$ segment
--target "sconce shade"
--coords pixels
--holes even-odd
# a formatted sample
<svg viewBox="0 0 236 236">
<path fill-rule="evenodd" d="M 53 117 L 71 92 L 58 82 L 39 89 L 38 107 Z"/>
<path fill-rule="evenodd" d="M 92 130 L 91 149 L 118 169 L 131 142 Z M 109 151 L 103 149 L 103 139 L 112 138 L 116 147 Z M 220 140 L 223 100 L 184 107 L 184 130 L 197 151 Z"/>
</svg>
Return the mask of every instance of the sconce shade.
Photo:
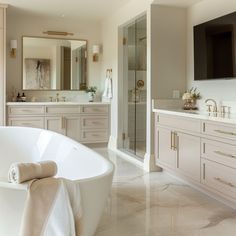
<svg viewBox="0 0 236 236">
<path fill-rule="evenodd" d="M 17 40 L 11 40 L 10 43 L 10 48 L 13 49 L 17 49 Z"/>
<path fill-rule="evenodd" d="M 17 44 L 17 40 L 11 40 L 10 43 L 10 55 L 12 58 L 16 58 L 16 54 Z"/>
<path fill-rule="evenodd" d="M 93 54 L 99 54 L 100 50 L 100 46 L 98 45 L 93 45 L 92 52 L 93 50 Z"/>
</svg>

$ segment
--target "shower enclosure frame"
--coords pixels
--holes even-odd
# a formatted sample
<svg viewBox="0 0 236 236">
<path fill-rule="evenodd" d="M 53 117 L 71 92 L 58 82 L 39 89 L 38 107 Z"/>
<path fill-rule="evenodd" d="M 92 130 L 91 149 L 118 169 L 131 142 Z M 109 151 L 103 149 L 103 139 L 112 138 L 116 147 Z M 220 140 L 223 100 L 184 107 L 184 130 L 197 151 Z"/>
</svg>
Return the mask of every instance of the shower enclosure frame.
<svg viewBox="0 0 236 236">
<path fill-rule="evenodd" d="M 135 28 L 135 54 L 134 59 L 135 63 L 133 73 L 135 73 L 134 78 L 135 83 L 134 87 L 135 95 L 134 95 L 136 100 L 136 95 L 137 89 L 136 91 L 137 73 L 138 69 L 137 68 L 137 51 L 138 45 L 136 41 L 138 40 L 137 33 L 137 23 L 143 20 L 145 24 L 145 40 L 147 36 L 147 14 L 143 13 L 120 27 L 119 28 L 119 42 L 120 46 L 119 61 L 119 71 L 123 78 L 118 84 L 118 89 L 121 99 L 119 99 L 118 108 L 121 111 L 123 111 L 123 114 L 118 114 L 119 118 L 118 125 L 118 129 L 120 134 L 119 137 L 118 149 L 127 154 L 134 157 L 140 161 L 144 161 L 146 150 L 146 142 L 147 110 L 147 94 L 143 96 L 145 96 L 145 101 L 143 104 L 134 102 L 134 104 L 130 103 L 131 108 L 133 106 L 135 116 L 134 121 L 135 122 L 134 127 L 134 135 L 133 148 L 129 149 L 128 147 L 130 142 L 128 128 L 128 106 L 127 101 L 129 101 L 128 96 L 128 90 L 125 90 L 125 88 L 128 88 L 128 70 L 129 72 L 128 63 L 128 49 L 127 51 L 128 44 L 127 40 L 128 28 L 133 25 Z M 143 115 L 143 119 L 145 119 L 145 123 L 143 125 L 145 130 L 144 137 L 144 141 L 143 141 L 145 149 L 142 155 L 137 155 L 136 140 L 137 142 L 137 109 L 137 105 L 141 105 L 146 110 Z M 147 82 L 147 42 L 145 48 L 146 59 L 144 65 L 145 63 L 145 69 L 143 69 L 143 73 L 145 73 L 145 82 Z M 121 134 L 121 130 L 123 131 Z"/>
</svg>

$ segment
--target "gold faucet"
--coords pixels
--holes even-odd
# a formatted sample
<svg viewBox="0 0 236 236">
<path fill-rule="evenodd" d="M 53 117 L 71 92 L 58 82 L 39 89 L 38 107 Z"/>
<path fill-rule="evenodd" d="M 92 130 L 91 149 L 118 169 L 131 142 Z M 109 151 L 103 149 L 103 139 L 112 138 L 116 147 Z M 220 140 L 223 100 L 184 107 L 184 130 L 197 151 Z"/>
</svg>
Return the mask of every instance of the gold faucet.
<svg viewBox="0 0 236 236">
<path fill-rule="evenodd" d="M 56 102 L 59 102 L 60 101 L 59 97 L 59 93 L 57 93 L 56 96 Z"/>
<path fill-rule="evenodd" d="M 209 101 L 213 102 L 214 105 L 213 106 L 213 112 L 216 112 L 217 114 L 218 109 L 217 108 L 217 104 L 215 100 L 213 99 L 206 99 L 205 102 L 207 104 L 208 108 L 208 112 L 211 112 L 212 110 L 211 109 L 212 105 L 208 104 Z"/>
</svg>

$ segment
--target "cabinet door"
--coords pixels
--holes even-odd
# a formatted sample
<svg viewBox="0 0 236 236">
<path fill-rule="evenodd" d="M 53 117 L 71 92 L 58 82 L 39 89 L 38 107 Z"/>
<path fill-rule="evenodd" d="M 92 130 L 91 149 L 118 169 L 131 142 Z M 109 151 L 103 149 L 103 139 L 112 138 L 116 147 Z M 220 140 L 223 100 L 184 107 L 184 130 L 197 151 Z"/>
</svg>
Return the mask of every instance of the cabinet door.
<svg viewBox="0 0 236 236">
<path fill-rule="evenodd" d="M 200 138 L 198 137 L 182 133 L 178 133 L 177 136 L 177 168 L 184 174 L 197 181 L 200 181 Z"/>
<path fill-rule="evenodd" d="M 66 116 L 63 118 L 64 120 L 65 135 L 77 141 L 81 140 L 80 139 L 80 132 L 81 134 L 80 129 L 81 131 L 80 122 L 80 118 L 75 116 Z"/>
<path fill-rule="evenodd" d="M 12 117 L 8 119 L 8 126 L 17 126 L 26 127 L 39 128 L 44 129 L 44 117 Z"/>
<path fill-rule="evenodd" d="M 156 159 L 158 165 L 158 161 L 160 161 L 162 165 L 163 164 L 171 168 L 175 168 L 176 166 L 176 152 L 173 147 L 173 141 L 174 143 L 173 136 L 173 132 L 169 129 L 167 128 L 157 127 L 156 132 L 157 132 L 156 135 Z"/>
<path fill-rule="evenodd" d="M 56 132 L 62 134 L 64 134 L 64 124 L 63 117 L 59 116 L 60 117 L 55 116 L 57 117 L 46 117 L 45 120 L 45 128 L 48 130 Z"/>
</svg>

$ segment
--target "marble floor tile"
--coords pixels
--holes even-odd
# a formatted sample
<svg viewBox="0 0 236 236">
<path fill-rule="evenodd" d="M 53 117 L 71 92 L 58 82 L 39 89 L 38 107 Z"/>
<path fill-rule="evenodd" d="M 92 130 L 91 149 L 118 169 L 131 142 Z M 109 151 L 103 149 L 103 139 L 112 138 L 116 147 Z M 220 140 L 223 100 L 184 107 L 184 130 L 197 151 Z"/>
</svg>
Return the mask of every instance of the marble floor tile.
<svg viewBox="0 0 236 236">
<path fill-rule="evenodd" d="M 94 149 L 114 163 L 116 168 L 112 189 L 111 198 L 107 205 L 95 236 L 236 236 L 236 211 L 205 195 L 163 172 L 147 173 L 134 165 L 124 160 L 113 152 L 106 149 Z"/>
</svg>

